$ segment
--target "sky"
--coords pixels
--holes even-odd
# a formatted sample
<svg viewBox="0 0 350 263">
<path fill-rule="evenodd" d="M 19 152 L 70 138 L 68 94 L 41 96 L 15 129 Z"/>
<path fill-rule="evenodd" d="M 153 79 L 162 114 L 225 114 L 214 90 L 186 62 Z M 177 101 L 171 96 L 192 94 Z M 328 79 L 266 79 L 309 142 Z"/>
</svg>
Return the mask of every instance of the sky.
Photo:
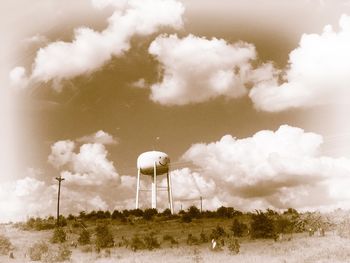
<svg viewBox="0 0 350 263">
<path fill-rule="evenodd" d="M 350 2 L 345 0 L 299 0 L 237 1 L 185 0 L 117 0 L 40 0 L 36 1 L 6 0 L 1 3 L 0 26 L 3 37 L 0 45 L 3 57 L 0 67 L 0 120 L 1 124 L 0 135 L 0 221 L 23 220 L 31 216 L 55 215 L 57 196 L 57 176 L 63 176 L 61 211 L 66 214 L 82 211 L 134 209 L 136 182 L 136 159 L 143 151 L 158 150 L 166 152 L 171 158 L 175 210 L 199 204 L 199 197 L 203 198 L 203 209 L 215 209 L 223 205 L 246 211 L 269 208 L 281 210 L 291 207 L 301 210 L 327 210 L 350 207 L 350 196 L 346 187 L 350 180 L 350 127 L 347 120 L 350 90 Z M 150 197 L 145 192 L 141 197 L 141 208 L 150 207 Z M 161 193 L 159 197 L 160 210 L 167 207 L 166 195 Z M 149 187 L 150 179 L 142 177 L 142 187 Z M 158 182 L 165 184 L 165 179 L 161 176 Z"/>
</svg>

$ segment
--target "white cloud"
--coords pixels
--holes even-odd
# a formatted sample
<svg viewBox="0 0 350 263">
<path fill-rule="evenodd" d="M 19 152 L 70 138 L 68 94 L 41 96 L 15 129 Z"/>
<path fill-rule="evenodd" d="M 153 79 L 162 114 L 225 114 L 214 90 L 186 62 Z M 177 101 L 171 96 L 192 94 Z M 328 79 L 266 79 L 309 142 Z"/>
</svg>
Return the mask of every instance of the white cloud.
<svg viewBox="0 0 350 263">
<path fill-rule="evenodd" d="M 188 200 L 198 200 L 200 196 L 205 198 L 212 197 L 215 192 L 216 187 L 215 182 L 211 179 L 203 178 L 200 174 L 196 172 L 192 172 L 189 168 L 184 168 L 182 169 L 178 169 L 171 172 L 172 183 L 173 189 L 173 193 L 174 199 L 181 200 L 183 199 Z M 163 185 L 167 184 L 166 178 L 164 178 L 161 183 Z"/>
<path fill-rule="evenodd" d="M 75 147 L 75 143 L 74 142 L 69 140 L 64 140 L 66 141 L 59 141 L 55 143 L 51 146 L 51 152 L 48 158 L 49 163 L 51 163 L 54 167 L 58 168 L 63 166 L 67 164 L 71 161 L 72 158 L 74 153 L 73 152 Z"/>
<path fill-rule="evenodd" d="M 182 4 L 175 0 L 139 0 L 117 1 L 98 1 L 93 1 L 93 5 L 97 8 L 103 8 L 107 6 L 112 6 L 116 9 L 108 19 L 108 26 L 103 31 L 99 32 L 87 27 L 83 27 L 75 29 L 74 34 L 74 38 L 72 42 L 57 41 L 49 44 L 45 48 L 40 48 L 36 55 L 32 68 L 31 80 L 46 82 L 53 80 L 56 84 L 65 79 L 73 78 L 77 76 L 95 71 L 101 67 L 114 56 L 120 56 L 130 48 L 130 40 L 135 35 L 148 35 L 157 31 L 160 27 L 167 26 L 173 27 L 178 29 L 182 27 L 182 16 L 184 12 L 184 8 Z M 55 89 L 60 90 L 61 85 L 53 85 Z"/>
<path fill-rule="evenodd" d="M 325 26 L 322 34 L 304 34 L 300 40 L 299 47 L 292 51 L 289 56 L 289 64 L 284 77 L 284 82 L 280 85 L 276 79 L 274 84 L 269 83 L 254 87 L 250 92 L 249 96 L 253 101 L 256 108 L 267 111 L 278 111 L 285 110 L 289 108 L 306 107 L 323 104 L 345 102 L 349 96 L 350 70 L 350 16 L 344 15 L 339 20 L 340 32 L 336 32 L 330 25 Z"/>
<path fill-rule="evenodd" d="M 216 97 L 223 96 L 230 98 L 235 98 L 243 96 L 248 92 L 247 85 L 254 85 L 263 81 L 270 80 L 276 72 L 271 64 L 265 64 L 257 69 L 253 69 L 251 62 L 256 59 L 256 54 L 255 47 L 250 44 L 241 42 L 233 44 L 229 44 L 225 40 L 216 38 L 208 39 L 191 35 L 180 39 L 175 35 L 163 35 L 156 38 L 151 44 L 149 48 L 149 53 L 155 56 L 160 63 L 164 72 L 162 81 L 151 86 L 151 99 L 156 102 L 166 105 L 180 105 L 203 102 Z"/>
<path fill-rule="evenodd" d="M 350 178 L 350 160 L 345 158 L 337 159 L 318 155 L 322 142 L 322 137 L 314 133 L 306 133 L 301 129 L 283 125 L 276 131 L 260 131 L 251 137 L 243 139 L 236 139 L 229 135 L 222 137 L 220 141 L 207 144 L 195 144 L 182 156 L 186 160 L 190 160 L 201 169 L 198 176 L 207 182 L 213 181 L 216 186 L 215 193 L 210 195 L 209 201 L 215 198 L 223 204 L 238 207 L 242 209 L 251 209 L 271 207 L 278 208 L 294 207 L 298 208 L 312 207 L 316 208 L 322 206 L 336 205 L 340 202 L 350 198 L 348 195 L 335 195 L 336 187 L 342 182 L 347 182 Z M 192 190 L 188 190 L 187 195 L 192 197 Z M 207 188 L 203 182 L 198 188 Z"/>
<path fill-rule="evenodd" d="M 62 172 L 62 174 L 69 184 L 70 183 L 84 186 L 85 185 L 97 186 L 113 182 L 119 185 L 120 179 L 118 173 L 117 173 L 112 161 L 109 161 L 107 158 L 108 153 L 104 145 L 97 143 L 92 144 L 85 144 L 80 147 L 80 151 L 76 154 L 74 153 L 70 161 L 70 166 L 71 170 L 66 170 Z"/>
<path fill-rule="evenodd" d="M 26 69 L 23 67 L 16 67 L 12 69 L 9 74 L 10 82 L 11 85 L 18 88 L 23 88 L 27 85 L 29 80 L 27 76 Z"/>
<path fill-rule="evenodd" d="M 113 145 L 118 143 L 116 139 L 112 138 L 114 137 L 108 133 L 103 131 L 104 130 L 100 130 L 95 133 L 90 135 L 84 136 L 80 138 L 77 139 L 77 142 L 88 143 L 98 143 L 106 145 Z"/>
<path fill-rule="evenodd" d="M 146 83 L 145 79 L 142 78 L 132 83 L 131 84 L 132 87 L 138 88 L 142 89 L 147 87 L 147 83 Z"/>
</svg>

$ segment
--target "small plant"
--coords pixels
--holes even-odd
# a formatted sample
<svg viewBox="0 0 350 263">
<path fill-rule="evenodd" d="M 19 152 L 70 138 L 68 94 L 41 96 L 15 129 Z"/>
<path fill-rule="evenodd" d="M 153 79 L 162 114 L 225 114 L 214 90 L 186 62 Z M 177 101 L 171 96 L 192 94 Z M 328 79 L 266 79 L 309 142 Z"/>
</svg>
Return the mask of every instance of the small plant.
<svg viewBox="0 0 350 263">
<path fill-rule="evenodd" d="M 6 255 L 11 251 L 12 247 L 12 245 L 10 241 L 6 236 L 0 235 L 0 254 L 5 255 Z"/>
<path fill-rule="evenodd" d="M 132 251 L 133 251 L 136 252 L 134 251 L 145 249 L 145 247 L 146 247 L 144 242 L 140 239 L 138 235 L 134 235 L 131 241 L 130 248 L 131 246 Z"/>
<path fill-rule="evenodd" d="M 218 225 L 215 229 L 213 229 L 211 234 L 210 237 L 212 239 L 216 239 L 217 241 L 220 237 L 221 238 L 225 237 L 226 233 L 223 227 L 222 227 Z"/>
<path fill-rule="evenodd" d="M 60 227 L 56 227 L 55 229 L 52 237 L 51 240 L 52 243 L 62 243 L 66 241 L 66 232 Z"/>
<path fill-rule="evenodd" d="M 190 233 L 191 234 L 188 234 L 186 242 L 188 245 L 198 245 L 199 243 L 198 238 L 194 236 Z"/>
<path fill-rule="evenodd" d="M 240 245 L 237 238 L 232 238 L 229 240 L 228 247 L 229 251 L 234 254 L 238 254 L 240 250 Z"/>
<path fill-rule="evenodd" d="M 114 245 L 114 240 L 112 235 L 107 225 L 98 225 L 95 229 L 96 238 L 95 243 L 95 244 L 98 249 L 102 248 L 113 247 Z"/>
<path fill-rule="evenodd" d="M 189 223 L 192 222 L 192 218 L 190 214 L 188 213 L 184 213 L 181 218 L 181 221 L 185 223 Z"/>
<path fill-rule="evenodd" d="M 68 247 L 67 245 L 60 245 L 58 252 L 56 255 L 55 259 L 59 262 L 66 261 L 70 260 L 72 252 Z"/>
<path fill-rule="evenodd" d="M 148 250 L 152 250 L 156 248 L 159 248 L 160 246 L 160 245 L 157 239 L 154 235 L 156 233 L 152 232 L 148 235 L 145 235 L 144 238 L 144 242 L 145 246 Z"/>
<path fill-rule="evenodd" d="M 208 242 L 208 238 L 206 234 L 202 231 L 200 234 L 200 239 L 199 239 L 201 243 L 207 243 Z"/>
<path fill-rule="evenodd" d="M 173 245 L 177 245 L 178 243 L 179 242 L 175 240 L 174 237 L 168 234 L 167 234 L 163 236 L 163 241 L 170 241 L 170 244 Z"/>
<path fill-rule="evenodd" d="M 91 236 L 89 231 L 87 229 L 83 229 L 80 234 L 78 239 L 78 243 L 81 245 L 85 245 L 90 244 L 91 240 L 90 239 Z"/>
<path fill-rule="evenodd" d="M 244 232 L 247 228 L 247 226 L 243 223 L 240 222 L 236 219 L 234 219 L 231 229 L 233 233 L 234 236 L 237 237 L 242 237 Z"/>
<path fill-rule="evenodd" d="M 34 243 L 34 245 L 33 246 L 29 248 L 28 252 L 29 256 L 32 261 L 39 261 L 44 257 L 42 256 L 48 252 L 48 247 L 46 243 L 44 242 L 40 242 L 38 243 Z"/>
<path fill-rule="evenodd" d="M 143 212 L 143 217 L 144 219 L 149 221 L 153 219 L 154 216 L 158 214 L 157 210 L 153 208 L 148 208 L 150 209 L 145 209 L 144 214 Z"/>
</svg>

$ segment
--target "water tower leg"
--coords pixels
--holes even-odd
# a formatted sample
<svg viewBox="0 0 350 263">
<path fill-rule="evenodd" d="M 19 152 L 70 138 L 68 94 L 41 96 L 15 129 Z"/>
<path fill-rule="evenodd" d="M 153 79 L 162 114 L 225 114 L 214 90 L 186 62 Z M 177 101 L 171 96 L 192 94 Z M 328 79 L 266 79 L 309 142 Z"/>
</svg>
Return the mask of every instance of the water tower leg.
<svg viewBox="0 0 350 263">
<path fill-rule="evenodd" d="M 175 213 L 174 212 L 173 205 L 172 193 L 172 189 L 171 176 L 169 172 L 167 174 L 168 191 L 169 207 L 170 205 L 171 214 Z"/>
<path fill-rule="evenodd" d="M 154 172 L 152 186 L 152 208 L 157 209 L 157 181 L 156 166 L 156 162 L 154 162 Z"/>
<path fill-rule="evenodd" d="M 137 182 L 136 197 L 136 206 L 135 206 L 137 210 L 139 207 L 139 198 L 140 182 L 140 169 L 138 169 Z"/>
</svg>

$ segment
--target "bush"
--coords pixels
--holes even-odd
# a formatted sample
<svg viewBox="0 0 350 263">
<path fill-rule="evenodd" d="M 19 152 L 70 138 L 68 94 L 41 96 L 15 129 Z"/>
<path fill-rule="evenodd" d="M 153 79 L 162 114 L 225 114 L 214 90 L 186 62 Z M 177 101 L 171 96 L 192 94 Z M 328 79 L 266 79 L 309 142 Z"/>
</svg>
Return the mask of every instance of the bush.
<svg viewBox="0 0 350 263">
<path fill-rule="evenodd" d="M 91 236 L 89 231 L 87 229 L 83 229 L 80 234 L 78 239 L 78 243 L 81 245 L 85 245 L 90 244 L 91 240 L 90 239 Z"/>
<path fill-rule="evenodd" d="M 157 210 L 153 208 L 148 208 L 150 209 L 145 209 L 143 216 L 144 219 L 147 220 L 152 220 L 154 216 L 158 214 Z"/>
<path fill-rule="evenodd" d="M 199 242 L 198 238 L 194 236 L 190 233 L 189 233 L 187 237 L 186 243 L 189 245 L 198 245 L 199 243 Z"/>
<path fill-rule="evenodd" d="M 201 214 L 200 210 L 195 206 L 191 206 L 188 210 L 187 214 L 192 218 L 200 218 Z"/>
<path fill-rule="evenodd" d="M 212 232 L 210 236 L 211 239 L 216 239 L 216 240 L 218 239 L 226 236 L 226 233 L 223 227 L 219 226 L 216 227 L 216 228 L 212 230 Z"/>
<path fill-rule="evenodd" d="M 187 223 L 188 223 L 192 222 L 192 218 L 189 213 L 184 213 L 181 218 L 181 221 Z"/>
<path fill-rule="evenodd" d="M 171 212 L 172 211 L 168 208 L 167 208 L 162 212 L 162 216 L 169 217 L 172 215 Z"/>
<path fill-rule="evenodd" d="M 232 232 L 235 237 L 242 237 L 244 232 L 245 230 L 246 232 L 247 226 L 245 224 L 240 222 L 236 219 L 235 218 L 231 227 Z"/>
<path fill-rule="evenodd" d="M 274 224 L 273 219 L 272 219 L 266 214 L 258 210 L 256 214 L 252 214 L 251 231 L 251 237 L 254 238 L 275 238 L 276 234 L 274 228 Z"/>
<path fill-rule="evenodd" d="M 44 242 L 38 242 L 40 243 L 36 243 L 31 247 L 29 248 L 28 252 L 29 256 L 32 261 L 39 261 L 42 259 L 43 255 L 47 253 L 48 251 L 48 247 L 46 243 Z"/>
<path fill-rule="evenodd" d="M 41 260 L 43 262 L 50 263 L 57 262 L 61 262 L 70 260 L 72 252 L 68 247 L 67 245 L 61 245 L 56 249 L 52 250 L 52 249 L 42 255 Z"/>
<path fill-rule="evenodd" d="M 12 245 L 10 241 L 7 237 L 0 234 L 0 254 L 5 255 L 6 255 L 11 251 L 12 247 Z"/>
<path fill-rule="evenodd" d="M 66 241 L 66 232 L 62 229 L 64 228 L 58 227 L 55 228 L 52 238 L 51 239 L 52 244 L 53 243 L 62 243 Z"/>
<path fill-rule="evenodd" d="M 140 239 L 138 235 L 134 235 L 131 241 L 131 242 L 130 246 L 133 251 L 135 251 L 145 249 L 145 247 L 146 247 L 144 242 Z"/>
<path fill-rule="evenodd" d="M 114 243 L 113 237 L 107 225 L 98 225 L 95 229 L 96 238 L 95 243 L 95 244 L 98 249 L 103 248 L 109 247 L 113 247 Z"/>
<path fill-rule="evenodd" d="M 145 235 L 144 238 L 144 242 L 145 246 L 148 250 L 152 250 L 156 248 L 159 248 L 160 246 L 159 242 L 158 241 L 154 235 L 154 232 L 152 232 L 148 235 Z"/>
<path fill-rule="evenodd" d="M 207 243 L 209 241 L 207 235 L 202 231 L 200 234 L 200 242 L 203 243 Z"/>
<path fill-rule="evenodd" d="M 234 254 L 238 254 L 240 250 L 240 245 L 238 241 L 239 240 L 235 238 L 231 238 L 229 241 L 228 246 L 229 251 Z"/>
<path fill-rule="evenodd" d="M 56 261 L 60 262 L 65 261 L 66 261 L 70 260 L 72 252 L 68 247 L 67 245 L 60 245 L 58 252 L 56 255 Z"/>
</svg>

